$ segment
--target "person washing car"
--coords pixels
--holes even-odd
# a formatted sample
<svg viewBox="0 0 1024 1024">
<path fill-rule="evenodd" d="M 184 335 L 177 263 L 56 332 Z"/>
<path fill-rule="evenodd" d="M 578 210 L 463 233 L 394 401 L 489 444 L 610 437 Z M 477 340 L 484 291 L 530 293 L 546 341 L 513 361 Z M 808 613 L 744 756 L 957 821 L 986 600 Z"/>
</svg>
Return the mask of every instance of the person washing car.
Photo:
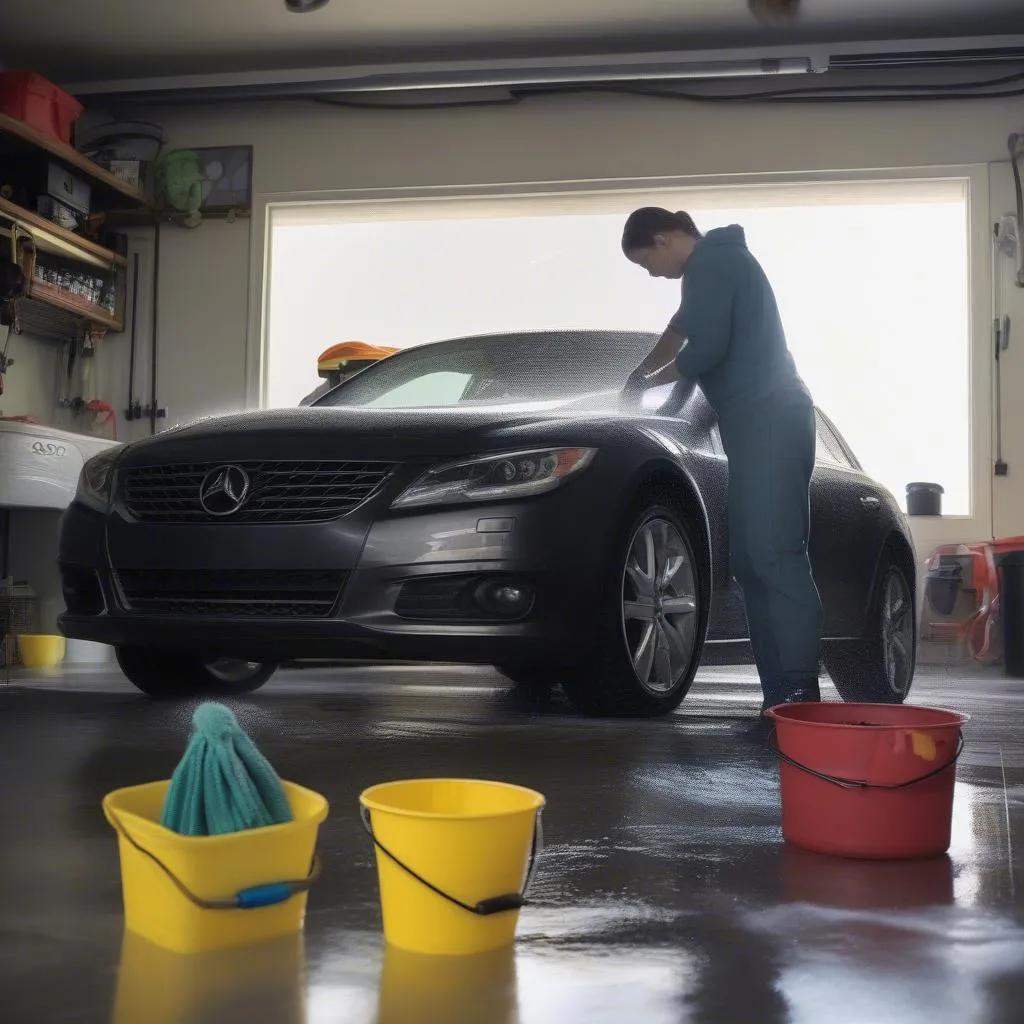
<svg viewBox="0 0 1024 1024">
<path fill-rule="evenodd" d="M 624 390 L 625 401 L 636 402 L 645 390 L 681 380 L 698 384 L 716 413 L 729 467 L 729 536 L 733 571 L 743 591 L 750 637 L 764 695 L 763 710 L 787 702 L 820 700 L 818 673 L 823 609 L 807 555 L 810 527 L 809 485 L 815 461 L 816 423 L 813 401 L 790 355 L 773 290 L 760 264 L 748 249 L 743 228 L 736 224 L 701 234 L 690 215 L 649 206 L 632 212 L 623 230 L 622 249 L 627 258 L 654 277 L 683 280 L 683 301 L 655 348 L 630 376 Z"/>
</svg>

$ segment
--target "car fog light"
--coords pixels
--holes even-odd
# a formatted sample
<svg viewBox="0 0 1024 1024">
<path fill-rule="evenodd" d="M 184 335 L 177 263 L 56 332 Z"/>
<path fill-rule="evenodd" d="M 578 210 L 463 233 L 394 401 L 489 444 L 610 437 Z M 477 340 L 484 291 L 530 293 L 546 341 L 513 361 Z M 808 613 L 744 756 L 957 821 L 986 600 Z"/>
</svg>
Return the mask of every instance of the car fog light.
<svg viewBox="0 0 1024 1024">
<path fill-rule="evenodd" d="M 475 600 L 482 609 L 491 613 L 511 618 L 521 616 L 528 611 L 533 602 L 533 591 L 527 584 L 515 581 L 493 580 L 482 584 L 476 589 Z"/>
</svg>

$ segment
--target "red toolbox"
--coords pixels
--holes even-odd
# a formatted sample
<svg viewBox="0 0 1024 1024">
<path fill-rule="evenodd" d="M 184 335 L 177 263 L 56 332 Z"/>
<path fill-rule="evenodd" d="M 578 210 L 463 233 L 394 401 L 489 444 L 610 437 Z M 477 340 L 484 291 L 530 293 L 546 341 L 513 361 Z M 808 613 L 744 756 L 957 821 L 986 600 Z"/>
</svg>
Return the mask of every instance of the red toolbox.
<svg viewBox="0 0 1024 1024">
<path fill-rule="evenodd" d="M 71 144 L 73 127 L 82 112 L 82 105 L 72 96 L 40 75 L 25 71 L 0 72 L 0 112 L 9 115 L 66 144 Z"/>
</svg>

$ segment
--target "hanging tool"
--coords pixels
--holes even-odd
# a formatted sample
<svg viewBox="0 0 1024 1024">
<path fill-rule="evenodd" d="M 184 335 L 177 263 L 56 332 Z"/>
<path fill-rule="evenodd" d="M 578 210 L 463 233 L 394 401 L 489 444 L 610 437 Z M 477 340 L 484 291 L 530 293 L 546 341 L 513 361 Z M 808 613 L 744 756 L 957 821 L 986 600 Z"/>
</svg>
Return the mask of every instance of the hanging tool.
<svg viewBox="0 0 1024 1024">
<path fill-rule="evenodd" d="M 6 359 L 6 346 L 9 342 L 11 333 L 21 333 L 17 315 L 16 300 L 27 293 L 28 281 L 21 265 L 21 247 L 32 244 L 31 236 L 16 223 L 5 218 L 0 223 L 0 233 L 8 234 L 10 246 L 8 255 L 0 254 L 0 326 L 8 328 L 4 354 Z M 6 361 L 0 368 L 0 393 L 2 393 L 2 377 L 10 363 Z"/>
<path fill-rule="evenodd" d="M 1008 476 L 1008 466 L 1003 457 L 1002 398 L 1001 359 L 1002 353 L 1008 348 L 1009 342 L 1011 320 L 1007 314 L 995 320 L 994 340 L 995 354 L 995 426 L 996 430 L 995 445 L 996 446 L 994 472 L 996 476 Z"/>
<path fill-rule="evenodd" d="M 27 293 L 28 282 L 21 265 L 21 250 L 23 246 L 32 244 L 31 236 L 24 232 L 16 222 L 4 220 L 9 226 L 4 229 L 9 236 L 10 244 L 9 257 L 0 257 L 0 327 L 6 328 L 3 350 L 0 354 L 0 396 L 4 393 L 4 377 L 15 361 L 8 354 L 12 334 L 20 334 L 20 326 L 16 306 L 16 300 Z"/>
<path fill-rule="evenodd" d="M 14 364 L 15 360 L 8 355 L 8 352 L 11 338 L 14 332 L 13 326 L 7 326 L 2 353 L 0 353 L 0 395 L 4 394 L 5 382 L 5 376 L 9 368 Z"/>
<path fill-rule="evenodd" d="M 157 420 L 166 416 L 166 410 L 159 407 L 158 396 L 159 342 L 159 280 L 161 241 L 161 223 L 157 221 L 154 228 L 154 239 L 152 289 L 151 332 L 150 393 L 150 403 L 143 412 L 149 417 L 151 436 L 157 433 Z"/>
<path fill-rule="evenodd" d="M 138 310 L 139 298 L 139 277 L 140 261 L 139 254 L 136 250 L 133 254 L 131 283 L 132 293 L 132 304 L 129 364 L 128 405 L 125 414 L 125 419 L 130 422 L 142 418 L 142 409 L 141 404 L 135 396 L 135 386 L 137 351 Z"/>
<path fill-rule="evenodd" d="M 993 334 L 995 369 L 994 391 L 995 417 L 995 451 L 994 474 L 999 477 L 1008 476 L 1008 465 L 1003 457 L 1002 380 L 1001 372 L 1002 354 L 1009 348 L 1011 321 L 1009 315 L 1003 313 L 1003 260 L 1012 259 L 1015 270 L 1020 264 L 1021 245 L 1019 235 L 1019 223 L 1013 215 L 1008 215 L 994 225 L 992 262 L 994 282 L 994 304 L 996 315 L 993 325 Z"/>
<path fill-rule="evenodd" d="M 1020 233 L 1024 228 L 1024 191 L 1020 163 L 1021 151 L 1024 146 L 1024 133 L 1013 133 L 1009 137 L 1007 142 L 1015 188 L 1016 236 L 1017 245 L 1014 254 L 1014 265 L 1015 271 L 1014 282 L 1017 287 L 1024 288 L 1024 247 L 1021 243 Z"/>
</svg>

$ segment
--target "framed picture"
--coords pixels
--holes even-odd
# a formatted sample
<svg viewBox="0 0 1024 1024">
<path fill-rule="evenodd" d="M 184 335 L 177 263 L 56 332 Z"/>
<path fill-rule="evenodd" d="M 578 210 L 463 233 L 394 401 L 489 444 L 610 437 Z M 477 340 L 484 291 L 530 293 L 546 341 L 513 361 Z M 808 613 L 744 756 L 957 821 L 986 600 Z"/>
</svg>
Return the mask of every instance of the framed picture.
<svg viewBox="0 0 1024 1024">
<path fill-rule="evenodd" d="M 200 212 L 205 215 L 251 212 L 252 170 L 253 146 L 230 146 L 224 147 L 190 148 L 190 152 L 196 154 L 203 180 L 203 199 Z"/>
</svg>

